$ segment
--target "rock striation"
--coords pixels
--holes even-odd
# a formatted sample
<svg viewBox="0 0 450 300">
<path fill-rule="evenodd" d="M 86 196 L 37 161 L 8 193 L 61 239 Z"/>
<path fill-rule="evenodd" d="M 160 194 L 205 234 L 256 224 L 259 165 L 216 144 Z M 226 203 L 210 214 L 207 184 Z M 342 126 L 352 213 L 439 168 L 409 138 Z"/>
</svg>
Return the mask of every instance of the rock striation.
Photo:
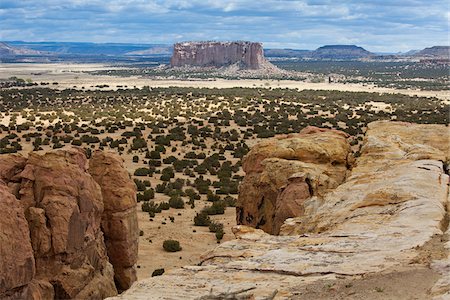
<svg viewBox="0 0 450 300">
<path fill-rule="evenodd" d="M 353 167 L 340 185 L 311 197 L 303 203 L 304 213 L 298 217 L 287 219 L 281 227 L 279 236 L 270 235 L 261 229 L 240 225 L 232 229 L 238 239 L 226 242 L 204 255 L 200 264 L 167 272 L 163 275 L 137 282 L 118 298 L 123 299 L 146 299 L 150 293 L 153 299 L 260 299 L 296 299 L 335 298 L 332 289 L 328 289 L 324 297 L 315 297 L 313 286 L 319 286 L 322 291 L 326 282 L 338 286 L 340 282 L 352 283 L 342 288 L 348 291 L 372 278 L 385 278 L 386 282 L 404 280 L 392 290 L 392 294 L 374 295 L 368 298 L 369 288 L 362 289 L 362 294 L 343 294 L 341 299 L 399 299 L 408 298 L 407 294 L 395 294 L 402 285 L 408 285 L 410 290 L 421 284 L 421 295 L 411 295 L 421 298 L 447 299 L 450 289 L 448 277 L 448 258 L 450 253 L 447 242 L 448 237 L 449 177 L 446 173 L 444 163 L 449 161 L 448 127 L 441 125 L 420 125 L 407 123 L 382 121 L 369 124 L 361 154 L 356 160 Z M 335 156 L 330 153 L 316 156 L 313 152 L 295 152 L 293 147 L 277 146 L 275 150 L 285 159 L 293 163 L 312 163 L 316 160 L 324 164 Z M 265 170 L 265 161 L 270 160 L 260 143 L 246 159 L 247 169 L 257 173 Z M 407 272 L 427 275 L 412 283 L 408 282 L 403 276 Z M 300 143 L 301 136 L 280 139 L 280 143 Z M 275 184 L 277 177 L 265 179 L 270 184 Z M 310 133 L 303 137 L 308 140 L 316 134 Z M 280 144 L 270 139 L 270 147 Z M 304 193 L 300 188 L 298 194 Z M 280 155 L 274 157 L 279 160 Z"/>
<path fill-rule="evenodd" d="M 246 175 L 241 185 L 238 200 L 236 207 L 238 225 L 247 225 L 261 229 L 270 234 L 278 234 L 281 226 L 286 219 L 304 214 L 304 202 L 314 196 L 321 196 L 340 185 L 346 178 L 348 169 L 352 162 L 351 147 L 344 132 L 333 130 L 321 130 L 315 127 L 307 127 L 298 134 L 279 137 L 265 140 L 253 147 L 243 160 L 243 168 Z"/>
<path fill-rule="evenodd" d="M 237 64 L 241 69 L 250 69 L 254 70 L 263 68 L 264 64 L 269 64 L 264 57 L 262 44 L 253 42 L 187 42 L 183 43 L 178 43 L 174 45 L 173 55 L 171 59 L 171 67 L 216 67 L 218 68 Z"/>
<path fill-rule="evenodd" d="M 104 213 L 104 206 L 105 195 L 101 192 L 110 189 L 105 184 L 103 190 L 88 172 L 89 164 L 83 150 L 75 148 L 70 150 L 58 150 L 43 154 L 31 153 L 27 159 L 16 155 L 0 155 L 0 221 L 0 299 L 100 299 L 118 294 L 114 281 L 114 269 L 109 261 L 101 224 L 108 221 L 108 214 Z M 127 195 L 124 191 L 119 195 L 133 199 L 135 192 L 132 188 Z M 123 182 L 118 180 L 112 188 L 117 187 Z M 134 238 L 135 233 L 130 237 L 124 237 L 125 240 Z M 104 154 L 104 159 L 108 160 L 109 154 Z M 121 202 L 117 197 L 114 202 Z"/>
<path fill-rule="evenodd" d="M 108 153 L 101 151 L 95 151 L 89 162 L 89 172 L 95 181 L 100 185 L 103 197 L 104 210 L 102 217 L 102 229 L 104 234 L 108 257 L 114 268 L 115 280 L 119 290 L 127 290 L 137 278 L 134 266 L 137 261 L 139 232 L 136 207 L 137 203 L 136 198 L 136 185 L 131 181 L 128 173 L 124 167 L 122 158 L 116 154 Z"/>
</svg>

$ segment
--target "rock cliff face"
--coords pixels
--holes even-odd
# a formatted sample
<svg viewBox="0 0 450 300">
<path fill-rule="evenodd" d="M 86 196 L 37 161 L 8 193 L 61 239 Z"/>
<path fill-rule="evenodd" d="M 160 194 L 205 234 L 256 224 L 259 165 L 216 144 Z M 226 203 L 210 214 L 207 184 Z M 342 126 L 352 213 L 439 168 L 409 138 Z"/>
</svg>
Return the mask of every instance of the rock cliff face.
<svg viewBox="0 0 450 300">
<path fill-rule="evenodd" d="M 261 69 L 265 63 L 268 64 L 264 57 L 262 45 L 263 44 L 251 42 L 187 42 L 185 43 L 178 43 L 174 45 L 173 55 L 171 59 L 171 67 L 178 67 L 188 66 L 193 67 L 223 67 L 236 64 L 243 69 Z"/>
<path fill-rule="evenodd" d="M 0 241 L 0 298 L 4 299 L 100 299 L 118 294 L 114 282 L 114 271 L 108 259 L 101 223 L 108 222 L 109 214 L 104 211 L 104 207 L 114 211 L 114 203 L 120 202 L 118 196 L 133 199 L 135 193 L 133 189 L 119 193 L 115 200 L 104 201 L 108 196 L 106 182 L 101 183 L 106 186 L 101 188 L 88 172 L 88 161 L 83 151 L 78 149 L 53 151 L 42 155 L 31 153 L 28 159 L 15 155 L 0 155 Z M 123 238 L 132 240 L 137 233 Z M 107 162 L 110 154 L 103 154 Z M 119 184 L 124 183 L 119 180 L 113 186 Z M 132 247 L 127 251 L 135 251 Z M 132 184 L 131 178 L 127 180 Z"/>
<path fill-rule="evenodd" d="M 241 186 L 237 206 L 237 224 L 250 226 L 262 229 L 266 232 L 273 234 L 278 234 L 281 226 L 286 219 L 304 214 L 304 202 L 314 196 L 322 195 L 335 188 L 345 180 L 348 169 L 352 162 L 351 149 L 344 132 L 330 130 L 323 130 L 313 127 L 307 127 L 298 134 L 269 139 L 256 145 L 243 160 L 243 166 L 246 176 Z"/>
<path fill-rule="evenodd" d="M 262 230 L 240 225 L 233 228 L 237 239 L 222 244 L 203 256 L 200 266 L 186 267 L 136 283 L 119 298 L 126 299 L 146 299 L 150 292 L 153 299 L 250 299 L 405 299 L 409 297 L 446 299 L 450 296 L 448 231 L 449 177 L 445 172 L 444 163 L 449 161 L 448 127 L 441 125 L 419 125 L 397 122 L 376 122 L 369 124 L 361 154 L 356 160 L 352 169 L 345 178 L 342 174 L 348 170 L 328 172 L 327 176 L 343 180 L 333 189 L 329 184 L 301 203 L 301 216 L 285 220 L 280 230 L 280 236 L 269 235 Z M 336 161 L 343 165 L 348 162 L 345 138 L 341 143 L 329 144 L 320 151 L 295 151 L 300 147 L 288 147 L 306 139 L 313 148 L 320 141 L 329 139 L 340 140 L 333 134 L 327 132 L 307 134 L 268 142 L 278 155 L 268 155 L 260 143 L 246 158 L 246 169 L 252 173 L 264 173 L 267 160 L 288 160 L 292 164 L 317 164 L 318 167 L 302 168 L 303 177 L 322 171 L 321 166 Z M 291 176 L 284 191 L 291 189 L 301 197 L 304 192 L 302 177 Z M 276 186 L 278 177 L 272 176 L 265 179 L 266 184 Z M 255 202 L 260 201 L 259 192 L 255 192 Z M 395 281 L 390 291 L 385 287 Z M 286 198 L 293 201 L 299 197 Z"/>
<path fill-rule="evenodd" d="M 104 209 L 102 217 L 102 228 L 105 238 L 105 242 L 109 259 L 114 268 L 115 278 L 116 283 L 119 290 L 127 290 L 136 279 L 136 270 L 133 268 L 137 261 L 139 232 L 136 209 L 136 185 L 131 181 L 128 173 L 124 167 L 122 158 L 115 154 L 106 153 L 101 151 L 96 151 L 93 155 L 89 163 L 89 172 L 97 183 L 100 185 L 103 197 Z"/>
</svg>

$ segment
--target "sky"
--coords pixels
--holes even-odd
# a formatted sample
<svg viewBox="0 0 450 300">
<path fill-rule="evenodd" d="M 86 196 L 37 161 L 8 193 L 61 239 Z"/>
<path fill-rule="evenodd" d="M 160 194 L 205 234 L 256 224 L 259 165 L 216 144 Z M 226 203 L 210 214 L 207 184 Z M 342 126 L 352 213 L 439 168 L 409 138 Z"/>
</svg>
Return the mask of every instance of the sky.
<svg viewBox="0 0 450 300">
<path fill-rule="evenodd" d="M 0 0 L 0 41 L 48 41 L 81 42 L 154 43 L 171 44 L 175 42 L 187 41 L 222 40 L 220 41 L 243 40 L 262 42 L 266 48 L 315 49 L 323 45 L 338 44 L 355 44 L 375 52 L 393 52 L 424 48 L 435 45 L 449 45 L 449 32 L 450 12 L 447 0 L 307 0 L 237 0 L 227 1 L 205 0 L 17 0 Z"/>
</svg>

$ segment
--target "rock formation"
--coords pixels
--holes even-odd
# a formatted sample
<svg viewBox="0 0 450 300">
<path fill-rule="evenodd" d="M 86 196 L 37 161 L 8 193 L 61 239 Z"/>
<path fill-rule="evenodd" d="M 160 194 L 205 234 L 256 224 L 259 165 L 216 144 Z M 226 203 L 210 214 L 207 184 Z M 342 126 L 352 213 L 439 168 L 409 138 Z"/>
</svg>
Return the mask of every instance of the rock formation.
<svg viewBox="0 0 450 300">
<path fill-rule="evenodd" d="M 101 223 L 108 222 L 104 213 L 104 196 L 100 187 L 88 172 L 88 160 L 82 150 L 75 148 L 71 150 L 58 150 L 44 154 L 30 153 L 28 159 L 15 155 L 0 155 L 0 208 L 0 226 L 0 299 L 70 299 L 74 298 L 87 299 L 100 299 L 118 294 L 114 282 L 114 272 L 107 255 Z M 133 199 L 134 195 L 126 195 L 124 191 L 120 195 Z M 117 181 L 115 187 L 123 182 Z M 108 191 L 106 185 L 103 190 Z M 130 192 L 136 193 L 132 188 Z"/>
<path fill-rule="evenodd" d="M 119 290 L 127 290 L 136 279 L 136 270 L 133 268 L 137 261 L 139 232 L 136 208 L 137 203 L 136 198 L 136 186 L 130 177 L 123 165 L 123 161 L 121 157 L 115 154 L 99 151 L 95 151 L 89 163 L 89 172 L 101 188 L 103 197 L 104 209 L 102 220 L 102 229 L 104 234 L 107 251 L 109 259 L 114 268 L 115 280 Z"/>
<path fill-rule="evenodd" d="M 170 271 L 161 276 L 150 278 L 136 283 L 119 298 L 124 299 L 145 299 L 151 293 L 153 299 L 260 299 L 407 299 L 409 290 L 416 289 L 410 297 L 425 299 L 447 299 L 450 293 L 448 232 L 449 206 L 449 176 L 445 173 L 444 162 L 448 162 L 450 153 L 448 138 L 449 128 L 443 125 L 418 125 L 406 123 L 381 121 L 369 124 L 362 150 L 353 167 L 342 183 L 334 188 L 324 189 L 322 194 L 315 195 L 303 203 L 304 214 L 295 218 L 287 219 L 280 229 L 281 236 L 270 235 L 261 230 L 241 225 L 234 228 L 236 240 L 226 242 L 204 255 L 199 265 Z M 259 144 L 246 159 L 247 169 L 254 173 L 265 172 L 267 160 L 288 160 L 293 164 L 317 164 L 316 169 L 337 157 L 343 165 L 345 157 L 327 152 L 340 147 L 324 148 L 321 156 L 312 151 L 294 151 L 299 147 L 287 147 L 300 143 L 301 137 L 280 139 L 281 146 L 271 139 L 267 144 L 276 150 L 275 158 L 267 158 L 269 152 Z M 381 279 L 387 285 L 394 281 L 398 283 L 389 290 L 383 290 L 384 286 L 377 286 Z M 323 141 L 313 134 L 303 136 L 308 141 Z M 265 179 L 266 184 L 276 184 L 277 175 Z M 323 140 L 330 138 L 337 139 L 333 133 L 325 132 Z M 320 147 L 315 143 L 310 143 L 312 147 Z"/>
<path fill-rule="evenodd" d="M 191 67 L 224 67 L 236 64 L 243 69 L 258 69 L 262 68 L 264 64 L 268 64 L 264 57 L 262 45 L 261 43 L 248 42 L 187 42 L 183 43 L 178 43 L 174 45 L 173 55 L 171 59 L 171 67 L 182 67 L 186 66 Z"/>
<path fill-rule="evenodd" d="M 297 135 L 285 136 L 266 140 L 256 145 L 243 160 L 243 166 L 246 176 L 241 186 L 237 206 L 237 224 L 247 225 L 262 229 L 270 234 L 277 234 L 285 219 L 303 214 L 304 210 L 303 203 L 313 195 L 322 195 L 341 184 L 346 178 L 348 167 L 352 161 L 350 145 L 347 140 L 345 133 L 332 130 L 320 130 L 314 127 L 307 127 Z"/>
</svg>

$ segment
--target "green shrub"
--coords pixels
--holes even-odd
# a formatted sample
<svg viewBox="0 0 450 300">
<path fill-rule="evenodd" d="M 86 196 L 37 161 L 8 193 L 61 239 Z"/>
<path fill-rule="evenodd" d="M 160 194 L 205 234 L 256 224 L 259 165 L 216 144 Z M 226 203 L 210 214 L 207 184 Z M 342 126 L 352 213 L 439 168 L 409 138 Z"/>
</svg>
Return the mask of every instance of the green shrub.
<svg viewBox="0 0 450 300">
<path fill-rule="evenodd" d="M 209 225 L 211 222 L 209 215 L 203 212 L 199 213 L 198 212 L 194 218 L 194 225 L 197 226 L 209 226 Z"/>
<path fill-rule="evenodd" d="M 224 227 L 222 223 L 212 222 L 209 224 L 209 228 L 210 232 L 214 232 L 214 233 L 218 231 L 223 231 L 223 227 Z"/>
<path fill-rule="evenodd" d="M 137 176 L 146 176 L 150 174 L 151 173 L 149 169 L 147 168 L 139 168 L 135 170 L 134 175 Z"/>
<path fill-rule="evenodd" d="M 160 276 L 163 274 L 164 274 L 165 270 L 164 268 L 159 268 L 161 269 L 155 269 L 152 273 L 151 277 Z"/>
<path fill-rule="evenodd" d="M 213 202 L 213 203 L 211 206 L 203 208 L 202 211 L 203 212 L 208 215 L 213 215 L 224 214 L 225 212 L 225 203 L 222 201 L 215 201 L 217 202 Z"/>
<path fill-rule="evenodd" d="M 169 203 L 170 207 L 178 209 L 180 209 L 184 208 L 184 201 L 178 195 L 174 195 L 176 196 L 172 196 L 169 200 Z"/>
<path fill-rule="evenodd" d="M 162 202 L 159 204 L 159 208 L 162 210 L 168 210 L 170 208 L 170 204 L 167 202 Z"/>
<path fill-rule="evenodd" d="M 218 230 L 215 234 L 217 241 L 219 241 L 223 238 L 224 234 L 225 234 L 223 230 L 219 231 Z"/>
<path fill-rule="evenodd" d="M 181 251 L 182 249 L 180 246 L 179 241 L 173 240 L 165 240 L 163 243 L 163 249 L 168 252 L 174 252 Z"/>
</svg>

